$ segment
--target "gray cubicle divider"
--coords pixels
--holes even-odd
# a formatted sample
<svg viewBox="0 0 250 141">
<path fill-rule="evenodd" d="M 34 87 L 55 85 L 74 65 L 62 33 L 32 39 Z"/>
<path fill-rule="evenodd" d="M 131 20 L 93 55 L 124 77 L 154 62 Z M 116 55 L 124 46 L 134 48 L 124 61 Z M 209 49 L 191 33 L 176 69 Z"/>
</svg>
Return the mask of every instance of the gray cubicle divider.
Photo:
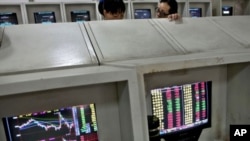
<svg viewBox="0 0 250 141">
<path fill-rule="evenodd" d="M 151 114 L 150 92 L 152 88 L 203 81 L 212 80 L 213 84 L 212 93 L 212 127 L 203 131 L 199 140 L 206 141 L 216 140 L 221 141 L 227 139 L 229 135 L 229 124 L 244 124 L 249 123 L 249 103 L 244 99 L 249 99 L 249 69 L 250 63 L 249 34 L 247 26 L 249 25 L 249 16 L 241 17 L 191 18 L 183 18 L 181 22 L 177 21 L 171 22 L 165 19 L 98 21 L 85 22 L 81 24 L 77 23 L 61 23 L 45 25 L 38 24 L 12 26 L 4 28 L 4 34 L 0 51 L 0 66 L 6 66 L 0 68 L 0 106 L 8 109 L 0 112 L 1 117 L 39 110 L 83 103 L 97 102 L 97 115 L 99 119 L 100 129 L 98 134 L 101 140 L 122 141 L 148 141 L 148 135 L 146 114 Z M 12 100 L 21 106 L 17 110 L 14 104 L 8 105 Z M 4 133 L 1 125 L 0 132 L 2 138 Z M 105 130 L 108 125 L 110 130 Z M 239 102 L 233 99 L 241 100 Z"/>
<path fill-rule="evenodd" d="M 188 11 L 188 1 L 186 0 L 176 0 L 178 4 L 178 13 L 179 13 L 181 17 L 185 17 L 189 16 L 187 9 Z"/>
<path fill-rule="evenodd" d="M 131 6 L 130 1 L 124 1 L 126 10 L 125 12 L 124 19 L 131 19 L 131 15 L 132 17 L 131 12 Z"/>
<path fill-rule="evenodd" d="M 57 109 L 70 106 L 95 103 L 97 116 L 98 134 L 99 140 L 108 141 L 137 141 L 141 140 L 145 141 L 148 139 L 147 126 L 147 121 L 144 97 L 140 97 L 136 73 L 134 69 L 128 69 L 109 66 L 100 66 L 96 55 L 83 24 L 77 23 L 56 23 L 54 24 L 31 24 L 6 27 L 4 29 L 2 45 L 0 49 L 0 65 L 3 66 L 0 70 L 0 105 L 1 109 L 0 114 L 1 119 L 5 117 Z M 2 119 L 0 122 L 0 140 L 6 140 Z"/>
<path fill-rule="evenodd" d="M 0 48 L 1 46 L 4 32 L 4 28 L 2 27 L 0 27 Z"/>
<path fill-rule="evenodd" d="M 248 28 L 249 23 L 250 25 L 249 16 L 234 16 L 230 18 L 226 18 L 212 17 L 211 20 L 215 25 L 220 27 L 223 31 L 227 33 L 231 36 L 233 36 L 236 41 L 244 45 L 245 48 L 249 48 L 250 46 L 250 39 L 249 35 L 250 31 L 250 28 Z"/>
<path fill-rule="evenodd" d="M 210 51 L 208 52 L 215 51 L 213 52 L 224 51 L 226 48 L 228 52 L 229 50 L 235 51 L 241 49 L 245 49 L 246 46 L 241 44 L 243 43 L 237 41 L 235 36 L 233 36 L 234 33 L 227 30 L 229 32 L 225 32 L 225 30 L 223 30 L 223 25 L 219 26 L 212 21 L 211 22 L 211 18 L 203 18 L 199 19 L 197 18 L 193 19 L 187 18 L 183 18 L 182 20 L 182 24 L 179 24 L 171 23 L 165 20 L 154 20 L 154 21 L 161 29 L 161 31 L 163 31 L 167 38 L 171 38 L 172 40 L 173 41 L 178 43 L 179 48 L 183 48 L 184 51 L 185 49 L 185 54 L 204 52 Z M 218 18 L 218 20 L 225 21 L 231 21 L 235 19 L 231 18 L 226 18 L 220 17 L 222 18 Z M 245 21 L 241 23 L 248 23 L 247 20 L 243 20 Z M 237 24 L 235 28 L 239 27 Z M 244 30 L 242 26 L 241 29 L 243 29 Z"/>
<path fill-rule="evenodd" d="M 183 18 L 182 21 L 170 22 L 165 19 L 135 20 L 128 21 L 98 22 L 93 22 L 85 24 L 91 40 L 95 49 L 101 65 L 107 65 L 134 68 L 137 72 L 138 84 L 142 94 L 146 97 L 147 113 L 151 114 L 152 109 L 150 101 L 150 89 L 155 88 L 190 83 L 200 81 L 205 81 L 212 80 L 213 84 L 212 93 L 212 126 L 202 132 L 200 140 L 205 141 L 209 141 L 214 140 L 221 141 L 229 138 L 229 125 L 238 123 L 245 124 L 249 123 L 248 109 L 249 105 L 244 99 L 249 99 L 249 87 L 246 85 L 249 84 L 249 77 L 250 55 L 249 40 L 250 34 L 247 27 L 250 21 L 249 17 L 219 17 L 213 18 L 209 17 L 203 18 Z M 238 81 L 243 81 L 238 94 L 237 92 L 237 86 Z M 243 96 L 238 98 L 240 101 L 234 100 L 237 95 Z M 111 36 L 105 36 L 107 32 Z M 234 102 L 234 106 L 229 104 Z M 236 116 L 240 113 L 240 117 Z M 243 109 L 241 112 L 239 109 Z"/>
<path fill-rule="evenodd" d="M 2 37 L 2 42 L 0 54 L 0 62 L 1 66 L 5 66 L 0 68 L 0 74 L 19 73 L 25 72 L 45 70 L 49 70 L 57 68 L 65 68 L 75 66 L 98 66 L 98 61 L 87 34 L 85 30 L 80 23 L 59 23 L 57 24 L 52 24 L 48 25 L 40 24 L 20 25 L 8 27 L 4 27 L 4 33 Z"/>
<path fill-rule="evenodd" d="M 163 34 L 157 30 L 155 24 L 150 21 L 151 20 L 142 19 L 140 20 L 108 21 L 95 21 L 84 24 L 88 32 L 93 45 L 100 61 L 102 63 L 111 61 L 144 58 L 166 56 L 179 55 L 184 53 L 182 49 L 177 47 L 175 43 L 171 42 L 172 41 L 168 39 L 161 35 Z M 105 36 L 108 32 L 110 36 Z"/>
<path fill-rule="evenodd" d="M 209 54 L 207 58 L 222 54 L 248 51 L 248 45 L 247 41 L 248 37 L 248 30 L 243 31 L 248 24 L 249 20 L 245 17 L 236 17 L 232 18 L 228 17 L 221 17 L 215 18 L 208 17 L 204 18 L 182 18 L 181 22 L 179 21 L 175 21 L 171 22 L 165 19 L 123 20 L 125 21 L 96 21 L 85 23 L 86 30 L 88 31 L 90 39 L 96 52 L 101 64 L 112 63 L 116 62 L 117 65 L 124 65 L 122 64 L 134 65 L 134 62 L 138 62 L 141 61 L 143 63 L 145 59 L 164 57 L 168 57 L 173 58 L 185 56 L 205 56 L 200 54 Z M 230 21 L 232 23 L 228 24 L 223 27 L 223 21 Z M 105 36 L 107 32 L 111 36 Z M 233 23 L 240 23 L 235 25 Z M 236 27 L 229 27 L 234 26 Z"/>
</svg>

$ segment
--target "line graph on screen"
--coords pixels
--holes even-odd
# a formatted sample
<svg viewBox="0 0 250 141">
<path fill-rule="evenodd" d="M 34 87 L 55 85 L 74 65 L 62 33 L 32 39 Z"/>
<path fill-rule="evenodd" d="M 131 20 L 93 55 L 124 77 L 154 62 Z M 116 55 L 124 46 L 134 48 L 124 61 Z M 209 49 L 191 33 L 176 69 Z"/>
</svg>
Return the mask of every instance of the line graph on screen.
<svg viewBox="0 0 250 141">
<path fill-rule="evenodd" d="M 87 141 L 98 141 L 97 130 L 97 125 L 95 107 L 93 103 L 88 105 L 82 105 L 64 108 L 53 110 L 27 114 L 10 117 L 6 118 L 4 121 L 9 126 L 8 129 L 11 133 L 10 138 L 11 141 L 19 141 L 34 140 L 38 141 L 55 140 L 59 140 L 82 141 L 80 140 Z"/>
</svg>

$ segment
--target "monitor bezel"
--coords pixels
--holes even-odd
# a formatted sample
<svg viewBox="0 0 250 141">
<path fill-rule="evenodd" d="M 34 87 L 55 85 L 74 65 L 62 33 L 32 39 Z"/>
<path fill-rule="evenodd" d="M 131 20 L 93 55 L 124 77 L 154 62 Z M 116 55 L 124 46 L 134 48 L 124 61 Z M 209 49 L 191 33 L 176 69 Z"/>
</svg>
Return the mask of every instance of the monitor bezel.
<svg viewBox="0 0 250 141">
<path fill-rule="evenodd" d="M 189 134 L 193 134 L 198 133 L 202 130 L 206 128 L 210 128 L 212 125 L 212 107 L 212 81 L 195 81 L 197 82 L 190 83 L 186 83 L 175 85 L 167 86 L 165 87 L 182 86 L 188 84 L 190 84 L 202 82 L 207 82 L 207 90 L 208 88 L 207 97 L 207 112 L 208 114 L 207 119 L 208 119 L 206 123 L 202 124 L 192 127 L 187 128 L 180 130 L 167 133 L 158 135 L 162 138 L 174 138 L 174 139 L 178 138 L 182 136 L 185 136 Z M 151 97 L 151 111 L 153 114 L 153 109 L 152 96 Z"/>
<path fill-rule="evenodd" d="M 83 15 L 83 11 L 84 13 L 85 11 L 84 15 L 86 12 L 88 15 L 89 20 L 84 21 L 80 21 L 82 22 L 91 21 L 90 12 L 89 10 L 74 10 L 70 12 L 71 18 L 71 22 L 79 22 L 75 20 L 73 20 L 73 15 L 76 14 L 76 15 L 78 14 L 74 12 L 76 12 L 81 13 L 78 15 Z M 76 17 L 76 16 L 75 15 L 75 17 Z"/>
<path fill-rule="evenodd" d="M 18 18 L 16 13 L 14 12 L 0 12 L 0 19 L 2 20 L 3 15 L 4 16 L 13 17 L 13 15 L 15 19 L 15 23 L 11 23 L 11 25 L 18 25 Z M 1 23 L 0 26 L 6 26 L 4 24 L 2 25 Z"/>
<path fill-rule="evenodd" d="M 222 16 L 232 16 L 233 14 L 233 6 L 222 6 Z M 230 14 L 224 14 L 224 11 L 226 8 L 230 10 L 227 10 L 231 12 Z"/>
<path fill-rule="evenodd" d="M 190 17 L 197 18 L 202 17 L 202 8 L 198 7 L 190 7 L 189 10 L 189 13 Z M 192 14 L 190 13 L 192 10 L 196 10 L 199 11 L 199 16 L 192 16 Z"/>
<path fill-rule="evenodd" d="M 7 141 L 13 141 L 12 138 L 14 134 L 12 130 L 11 132 L 10 125 L 8 125 L 8 119 L 11 118 L 23 115 L 31 114 L 42 113 L 46 111 L 48 112 L 49 111 L 55 112 L 56 110 L 60 111 L 60 109 L 64 109 L 76 107 L 77 109 L 77 107 L 88 106 L 90 107 L 91 105 L 92 104 L 94 105 L 94 109 L 96 121 L 96 124 L 95 122 L 97 129 L 98 130 L 90 134 L 95 134 L 93 133 L 97 134 L 97 139 L 98 137 L 98 131 L 99 127 L 98 129 L 97 116 L 96 105 L 95 103 L 90 103 L 86 104 L 83 104 L 70 106 L 62 107 L 55 109 L 46 110 L 46 109 L 42 111 L 28 113 L 15 115 L 5 117 L 1 117 L 3 118 L 1 119 L 3 124 L 5 135 Z"/>
<path fill-rule="evenodd" d="M 144 8 L 146 9 L 139 8 L 141 9 L 134 9 L 134 19 L 151 19 L 152 17 L 151 9 L 149 8 Z M 146 12 L 150 14 L 149 17 L 150 18 L 136 18 L 135 14 L 136 12 L 137 11 L 139 10 L 142 11 L 148 11 Z"/>
<path fill-rule="evenodd" d="M 51 14 L 52 14 L 53 18 L 53 21 L 47 23 L 56 23 L 56 19 L 55 12 L 53 11 L 38 11 L 40 12 L 36 12 L 32 13 L 34 14 L 34 22 L 37 24 L 45 24 L 45 22 L 40 22 L 40 19 L 39 21 L 37 16 L 48 13 Z"/>
</svg>

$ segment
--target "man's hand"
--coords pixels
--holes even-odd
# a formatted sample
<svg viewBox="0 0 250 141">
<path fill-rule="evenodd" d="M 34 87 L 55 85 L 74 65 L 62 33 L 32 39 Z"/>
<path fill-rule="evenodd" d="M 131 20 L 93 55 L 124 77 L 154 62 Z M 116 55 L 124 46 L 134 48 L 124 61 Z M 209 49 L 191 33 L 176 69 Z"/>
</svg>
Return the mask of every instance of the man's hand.
<svg viewBox="0 0 250 141">
<path fill-rule="evenodd" d="M 173 14 L 168 15 L 168 19 L 171 21 L 177 20 L 181 18 L 181 16 L 177 13 Z"/>
</svg>

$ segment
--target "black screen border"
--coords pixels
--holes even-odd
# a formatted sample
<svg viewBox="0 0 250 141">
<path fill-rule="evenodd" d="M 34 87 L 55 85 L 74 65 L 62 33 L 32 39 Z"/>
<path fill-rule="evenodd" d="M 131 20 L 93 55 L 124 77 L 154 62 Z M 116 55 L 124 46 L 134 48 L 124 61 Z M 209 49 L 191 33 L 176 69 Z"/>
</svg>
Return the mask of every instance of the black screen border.
<svg viewBox="0 0 250 141">
<path fill-rule="evenodd" d="M 160 135 L 161 138 L 170 139 L 174 139 L 181 138 L 181 136 L 185 136 L 190 134 L 197 133 L 206 128 L 210 128 L 212 125 L 212 104 L 212 81 L 210 80 L 208 81 L 200 81 L 192 82 L 194 83 L 201 82 L 206 82 L 207 84 L 207 98 L 208 98 L 207 102 L 208 122 L 203 124 L 192 127 L 191 127 L 184 129 L 163 134 Z M 152 95 L 151 97 L 151 108 L 153 114 L 153 110 Z M 182 86 L 186 84 L 192 84 L 192 83 L 187 83 L 183 84 L 181 84 L 177 86 Z M 169 87 L 171 87 L 170 85 Z"/>
<path fill-rule="evenodd" d="M 76 12 L 80 12 L 78 13 L 85 12 L 88 14 L 89 20 L 87 21 L 91 21 L 90 12 L 89 10 L 74 10 L 70 12 L 71 18 L 71 22 L 78 22 L 73 20 L 73 15 L 77 13 L 73 13 Z"/>
<path fill-rule="evenodd" d="M 10 17 L 14 16 L 15 20 L 15 23 L 12 23 L 12 25 L 18 25 L 18 18 L 16 13 L 14 12 L 0 12 L 0 17 L 5 16 L 12 16 Z"/>
<path fill-rule="evenodd" d="M 50 23 L 56 23 L 56 19 L 55 12 L 53 11 L 38 11 L 40 12 L 36 12 L 32 13 L 34 14 L 34 22 L 38 24 L 45 24 L 41 22 L 39 22 L 37 18 L 39 17 L 36 17 L 40 14 L 47 13 L 49 13 L 53 15 L 53 22 Z"/>
<path fill-rule="evenodd" d="M 197 18 L 199 17 L 195 16 L 192 16 L 190 12 L 190 11 L 195 10 L 197 10 L 201 13 L 199 13 L 201 18 L 202 16 L 203 18 L 202 12 L 202 8 L 198 7 L 190 7 L 189 10 L 190 17 Z"/>
<path fill-rule="evenodd" d="M 143 9 L 142 8 L 138 9 L 134 9 L 134 19 L 151 19 L 152 17 L 151 9 L 147 8 Z M 150 18 L 135 18 L 135 14 L 137 10 L 138 11 L 139 10 L 141 10 L 149 12 L 150 16 L 149 14 Z"/>
<path fill-rule="evenodd" d="M 1 117 L 3 118 L 1 119 L 3 124 L 6 140 L 7 141 L 13 141 L 12 137 L 13 133 L 12 133 L 10 128 L 9 128 L 10 126 L 8 125 L 9 121 L 8 123 L 8 118 L 10 118 L 21 115 L 26 115 L 24 114 L 17 114 L 19 115 L 14 115 L 5 117 Z M 97 129 L 96 134 L 98 135 L 99 128 L 98 125 L 97 119 L 98 119 L 96 103 L 89 103 L 90 104 L 85 104 L 70 106 L 58 108 L 60 109 L 77 107 L 82 106 L 88 105 L 89 107 L 92 104 L 94 105 L 94 110 L 96 118 L 96 123 Z M 57 110 L 56 108 L 52 110 L 51 109 L 49 110 L 42 110 L 45 111 L 50 111 Z M 33 112 L 31 113 L 35 113 L 37 112 Z M 40 112 L 42 112 L 41 110 Z"/>
</svg>

